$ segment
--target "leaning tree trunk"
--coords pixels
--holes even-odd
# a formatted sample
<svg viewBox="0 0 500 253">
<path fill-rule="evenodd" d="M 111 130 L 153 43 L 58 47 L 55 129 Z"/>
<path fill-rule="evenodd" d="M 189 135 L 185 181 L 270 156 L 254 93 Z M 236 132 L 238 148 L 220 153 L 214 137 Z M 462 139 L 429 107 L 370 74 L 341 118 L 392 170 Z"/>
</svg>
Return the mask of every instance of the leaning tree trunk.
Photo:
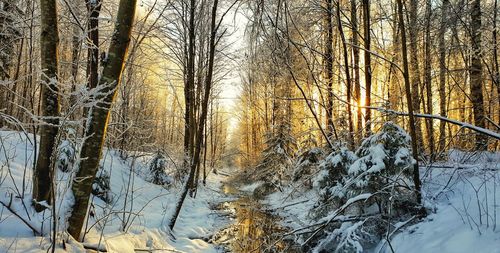
<svg viewBox="0 0 500 253">
<path fill-rule="evenodd" d="M 209 54 L 207 75 L 205 80 L 204 97 L 202 102 L 201 113 L 196 134 L 196 144 L 193 161 L 190 165 L 190 170 L 188 182 L 192 182 L 195 177 L 195 173 L 200 164 L 200 154 L 202 146 L 203 136 L 202 138 L 208 111 L 208 104 L 210 97 L 210 93 L 212 85 L 213 74 L 217 31 L 219 26 L 216 23 L 216 19 L 218 0 L 214 0 L 212 9 L 210 42 L 209 43 Z M 175 213 L 169 225 L 170 229 L 173 229 L 182 208 L 183 203 L 189 191 L 193 192 L 195 189 L 192 188 L 195 184 L 186 184 L 179 201 L 176 206 Z"/>
<path fill-rule="evenodd" d="M 415 160 L 415 163 L 413 169 L 413 178 L 415 189 L 415 194 L 417 203 L 421 204 L 421 186 L 419 173 L 418 156 L 418 150 L 415 120 L 413 109 L 412 97 L 410 80 L 409 75 L 408 57 L 407 52 L 406 37 L 406 33 L 403 15 L 403 5 L 402 0 L 397 0 L 399 25 L 401 33 L 401 46 L 403 66 L 403 74 L 405 86 L 405 91 L 407 100 L 410 129 L 411 142 L 412 148 L 412 154 Z"/>
<path fill-rule="evenodd" d="M 481 0 L 473 0 L 471 8 L 471 33 L 472 51 L 470 71 L 470 75 L 471 95 L 473 111 L 473 118 L 475 126 L 485 128 L 484 104 L 482 82 L 483 82 L 482 75 L 482 65 L 481 60 L 482 56 L 481 49 L 482 51 L 481 42 Z M 476 148 L 480 150 L 485 150 L 487 146 L 487 141 L 486 137 L 480 134 L 476 134 Z"/>
<path fill-rule="evenodd" d="M 57 144 L 56 139 L 58 132 L 58 126 L 59 122 L 58 118 L 59 112 L 58 85 L 57 86 L 58 63 L 57 50 L 59 41 L 58 34 L 57 13 L 56 0 L 40 0 L 41 20 L 41 36 L 40 40 L 41 66 L 42 71 L 41 82 L 41 109 L 44 123 L 40 128 L 40 146 L 33 179 L 33 201 L 36 211 L 42 211 L 45 207 L 37 203 L 44 201 L 51 204 L 51 191 L 54 172 L 51 167 L 51 159 L 53 159 L 54 150 Z"/>
<path fill-rule="evenodd" d="M 107 59 L 105 59 L 101 76 L 99 82 L 99 86 L 103 87 L 100 94 L 96 95 L 97 105 L 91 108 L 91 120 L 88 125 L 85 135 L 87 139 L 82 147 L 81 154 L 81 163 L 78 171 L 73 181 L 72 188 L 75 202 L 73 206 L 71 215 L 68 221 L 68 231 L 75 239 L 79 240 L 87 213 L 89 200 L 92 188 L 92 184 L 99 166 L 100 159 L 106 134 L 110 112 L 110 108 L 115 97 L 118 85 L 120 81 L 123 68 L 128 47 L 135 13 L 137 0 L 120 0 L 117 18 L 113 35 L 109 49 Z"/>
</svg>

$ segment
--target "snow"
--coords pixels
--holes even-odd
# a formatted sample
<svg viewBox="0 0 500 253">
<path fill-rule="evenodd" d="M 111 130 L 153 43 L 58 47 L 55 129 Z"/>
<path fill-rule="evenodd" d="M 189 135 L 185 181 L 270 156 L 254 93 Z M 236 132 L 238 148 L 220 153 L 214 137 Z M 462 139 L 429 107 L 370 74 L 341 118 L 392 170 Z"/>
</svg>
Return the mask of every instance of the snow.
<svg viewBox="0 0 500 253">
<path fill-rule="evenodd" d="M 500 189 L 496 184 L 500 183 L 500 176 L 498 171 L 487 171 L 461 170 L 452 174 L 451 169 L 434 169 L 432 179 L 425 181 L 424 188 L 428 196 L 426 204 L 436 211 L 430 214 L 421 222 L 409 227 L 394 237 L 391 243 L 396 252 L 441 252 L 460 253 L 479 252 L 496 253 L 500 252 L 500 227 L 498 223 L 494 231 L 494 222 L 499 223 L 500 219 L 495 212 L 499 213 L 500 195 Z M 450 180 L 450 176 L 452 176 L 448 190 L 441 191 L 443 185 Z M 477 205 L 477 200 L 480 200 L 481 212 Z M 434 199 L 436 192 L 441 194 Z M 474 189 L 479 190 L 477 197 Z"/>
<path fill-rule="evenodd" d="M 240 190 L 246 192 L 252 192 L 257 188 L 265 182 L 260 181 L 259 181 L 240 187 Z"/>
<path fill-rule="evenodd" d="M 500 153 L 485 152 L 473 155 L 478 159 L 470 159 L 468 152 L 451 151 L 449 162 L 441 163 L 442 167 L 422 168 L 423 196 L 427 209 L 431 211 L 427 217 L 420 221 L 400 222 L 394 225 L 402 227 L 391 237 L 390 243 L 395 252 L 415 253 L 426 252 L 453 253 L 500 253 L 500 184 L 499 162 Z M 305 228 L 319 223 L 307 215 L 318 198 L 318 193 L 313 189 L 303 189 L 296 183 L 284 188 L 282 192 L 277 192 L 268 196 L 264 202 L 284 218 L 281 224 L 298 233 L 303 232 Z M 373 252 L 392 252 L 387 243 L 383 239 Z M 354 230 L 358 223 L 345 222 L 346 229 L 341 229 L 344 234 L 338 236 L 350 236 L 348 232 Z M 369 198 L 371 194 L 362 194 L 348 200 L 345 206 L 353 202 Z M 331 215 L 320 220 L 324 222 L 333 217 Z M 341 215 L 334 219 L 342 219 Z M 336 236 L 332 233 L 326 236 Z M 302 239 L 298 238 L 299 244 Z M 497 225 L 494 230 L 495 221 Z"/>
<path fill-rule="evenodd" d="M 121 159 L 116 151 L 105 149 L 102 161 L 103 168 L 111 174 L 110 181 L 114 202 L 108 204 L 97 198 L 93 198 L 94 204 L 90 210 L 95 214 L 90 219 L 89 224 L 92 228 L 85 238 L 84 245 L 104 248 L 111 252 L 134 252 L 134 249 L 162 249 L 167 252 L 174 250 L 180 252 L 217 252 L 217 247 L 203 240 L 228 223 L 226 218 L 210 208 L 218 203 L 229 200 L 219 189 L 224 178 L 220 175 L 210 174 L 207 180 L 207 186 L 200 185 L 195 199 L 187 197 L 173 232 L 169 231 L 168 224 L 181 190 L 179 184 L 168 187 L 151 184 L 144 180 L 141 173 L 151 160 L 151 156 L 142 156 L 133 163 L 130 158 L 125 161 Z M 33 155 L 33 138 L 29 142 L 23 133 L 11 131 L 0 131 L 0 200 L 11 208 L 37 230 L 43 232 L 46 236 L 34 236 L 31 229 L 4 207 L 0 205 L 0 252 L 46 252 L 50 245 L 51 220 L 50 210 L 37 214 L 31 207 L 31 186 Z M 58 225 L 59 239 L 63 236 L 64 221 L 71 204 L 72 194 L 68 187 L 70 174 L 57 171 L 57 195 L 56 210 L 61 219 Z M 74 241 L 69 241 L 66 246 L 68 252 L 85 252 L 83 245 Z M 132 178 L 127 204 L 124 203 L 129 178 Z M 56 252 L 65 252 L 62 248 L 62 241 L 58 240 Z M 129 221 L 125 230 L 121 229 L 123 225 L 123 218 Z M 22 199 L 16 196 L 23 195 Z"/>
</svg>

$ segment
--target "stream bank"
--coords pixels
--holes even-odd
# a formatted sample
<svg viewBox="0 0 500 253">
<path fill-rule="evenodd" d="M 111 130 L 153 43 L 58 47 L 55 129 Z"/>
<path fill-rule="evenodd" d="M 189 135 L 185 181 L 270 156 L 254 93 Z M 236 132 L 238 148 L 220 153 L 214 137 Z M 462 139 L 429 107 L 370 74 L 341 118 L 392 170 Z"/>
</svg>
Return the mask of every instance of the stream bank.
<svg viewBox="0 0 500 253">
<path fill-rule="evenodd" d="M 221 211 L 227 213 L 230 218 L 234 221 L 233 224 L 221 230 L 213 236 L 212 242 L 223 246 L 226 252 L 242 253 L 255 252 L 291 252 L 289 253 L 301 252 L 300 247 L 290 238 L 282 236 L 291 229 L 280 225 L 282 218 L 272 212 L 270 208 L 260 202 L 251 192 L 240 190 L 239 186 L 229 182 L 222 185 L 222 190 L 226 195 L 235 197 L 235 200 L 220 203 L 217 208 Z"/>
</svg>

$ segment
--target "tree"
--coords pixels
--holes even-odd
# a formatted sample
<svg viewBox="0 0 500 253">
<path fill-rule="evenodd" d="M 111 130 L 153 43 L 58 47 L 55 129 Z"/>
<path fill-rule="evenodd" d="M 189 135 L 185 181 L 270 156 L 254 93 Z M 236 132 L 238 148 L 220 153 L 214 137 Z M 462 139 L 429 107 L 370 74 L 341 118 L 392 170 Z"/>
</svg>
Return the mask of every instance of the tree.
<svg viewBox="0 0 500 253">
<path fill-rule="evenodd" d="M 356 4 L 356 0 L 351 0 L 351 27 L 352 39 L 353 61 L 353 70 L 354 76 L 353 74 L 354 86 L 354 98 L 356 102 L 357 106 L 356 110 L 357 114 L 357 124 L 356 128 L 359 140 L 359 143 L 363 136 L 363 124 L 361 103 L 360 72 L 359 65 L 360 57 L 358 27 L 357 9 Z"/>
<path fill-rule="evenodd" d="M 79 240 L 81 235 L 81 231 L 87 215 L 88 204 L 92 187 L 93 180 L 98 169 L 107 130 L 111 104 L 112 104 L 116 94 L 116 89 L 120 82 L 123 68 L 128 47 L 135 13 L 137 0 L 120 0 L 114 31 L 110 46 L 105 60 L 104 60 L 102 73 L 99 82 L 100 93 L 94 98 L 97 102 L 96 106 L 91 108 L 91 119 L 85 132 L 86 140 L 82 146 L 80 166 L 73 181 L 72 189 L 74 196 L 74 203 L 71 215 L 68 220 L 68 231 L 75 239 Z"/>
<path fill-rule="evenodd" d="M 409 60 L 411 74 L 410 76 L 412 95 L 413 109 L 415 113 L 420 113 L 421 96 L 420 98 L 421 81 L 419 59 L 419 53 L 418 55 L 419 47 L 417 40 L 419 35 L 418 16 L 418 0 L 410 0 L 410 8 L 408 12 L 409 16 L 409 22 L 408 24 L 410 28 L 408 31 L 409 39 L 409 51 L 410 55 Z M 421 126 L 420 122 L 416 120 L 416 130 L 417 140 L 420 148 L 424 147 L 423 146 L 423 142 Z M 403 33 L 404 31 L 400 31 Z"/>
<path fill-rule="evenodd" d="M 446 104 L 446 54 L 445 33 L 447 29 L 448 14 L 449 0 L 443 0 L 441 10 L 441 17 L 438 38 L 439 62 L 439 87 L 438 92 L 439 96 L 440 116 L 447 117 Z M 438 150 L 442 152 L 445 148 L 446 134 L 446 128 L 445 130 L 446 123 L 443 121 L 441 121 L 439 127 L 439 139 Z"/>
<path fill-rule="evenodd" d="M 424 84 L 426 91 L 426 102 L 425 106 L 426 110 L 424 110 L 428 115 L 433 113 L 432 99 L 433 101 L 432 90 L 432 75 L 431 70 L 432 66 L 431 43 L 431 25 L 432 9 L 432 5 L 430 0 L 426 0 L 425 17 L 426 18 L 425 27 L 424 52 L 425 50 L 424 75 Z M 432 124 L 432 120 L 428 119 L 426 122 L 427 138 L 429 146 L 429 152 L 431 160 L 434 158 L 435 146 L 433 125 Z"/>
<path fill-rule="evenodd" d="M 332 21 L 333 13 L 333 0 L 325 0 L 326 4 L 325 17 L 325 23 L 324 27 L 326 39 L 325 40 L 325 52 L 324 56 L 325 66 L 325 77 L 327 85 L 326 118 L 328 138 L 332 138 L 334 129 L 333 122 L 333 29 L 334 29 Z"/>
<path fill-rule="evenodd" d="M 101 0 L 85 0 L 88 13 L 89 17 L 88 26 L 88 31 L 87 38 L 89 42 L 88 49 L 88 55 L 87 57 L 88 61 L 87 72 L 88 80 L 87 85 L 88 89 L 92 89 L 96 87 L 98 83 L 99 55 L 99 17 L 102 3 Z"/>
<path fill-rule="evenodd" d="M 347 140 L 351 149 L 354 145 L 354 141 L 353 134 L 354 131 L 353 126 L 352 116 L 351 101 L 352 85 L 350 73 L 349 63 L 348 59 L 349 59 L 348 55 L 349 53 L 347 47 L 341 19 L 340 2 L 337 2 L 337 9 L 336 13 L 338 30 L 340 35 L 342 45 L 343 53 L 344 65 L 345 73 L 347 100 L 347 107 L 348 129 Z"/>
<path fill-rule="evenodd" d="M 45 208 L 41 202 L 46 201 L 49 205 L 51 202 L 51 193 L 54 174 L 52 163 L 53 163 L 54 151 L 57 145 L 56 139 L 58 134 L 59 126 L 59 112 L 58 65 L 58 52 L 57 54 L 59 39 L 58 34 L 57 11 L 56 0 L 40 0 L 41 20 L 41 30 L 40 45 L 42 74 L 41 79 L 41 100 L 42 119 L 43 123 L 40 128 L 40 144 L 39 153 L 34 172 L 33 183 L 33 200 L 35 209 L 40 212 Z"/>
<path fill-rule="evenodd" d="M 363 11 L 364 33 L 364 49 L 365 47 L 364 55 L 365 77 L 365 88 L 366 106 L 371 106 L 372 77 L 371 60 L 371 45 L 370 10 L 370 0 L 363 0 L 362 3 Z M 365 128 L 366 132 L 365 133 L 367 137 L 372 134 L 371 110 L 367 110 L 365 118 Z"/>
<path fill-rule="evenodd" d="M 397 4 L 399 24 L 400 29 L 401 33 L 401 50 L 403 65 L 403 74 L 405 85 L 405 91 L 407 102 L 409 119 L 412 154 L 415 161 L 413 168 L 413 179 L 415 190 L 415 195 L 417 203 L 421 205 L 421 187 L 419 171 L 418 160 L 418 151 L 415 121 L 413 110 L 412 96 L 411 89 L 409 74 L 408 60 L 406 40 L 406 31 L 403 14 L 403 5 L 402 0 L 397 0 Z"/>
<path fill-rule="evenodd" d="M 473 116 L 474 124 L 479 127 L 485 128 L 485 121 L 484 102 L 483 93 L 482 60 L 481 31 L 482 27 L 481 22 L 481 0 L 473 0 L 471 4 L 471 11 L 470 15 L 471 21 L 471 41 L 472 45 L 471 60 L 471 64 L 469 69 L 470 75 L 470 82 L 471 96 L 473 111 Z M 487 140 L 484 135 L 476 134 L 476 148 L 480 150 L 485 150 L 487 147 Z"/>
</svg>

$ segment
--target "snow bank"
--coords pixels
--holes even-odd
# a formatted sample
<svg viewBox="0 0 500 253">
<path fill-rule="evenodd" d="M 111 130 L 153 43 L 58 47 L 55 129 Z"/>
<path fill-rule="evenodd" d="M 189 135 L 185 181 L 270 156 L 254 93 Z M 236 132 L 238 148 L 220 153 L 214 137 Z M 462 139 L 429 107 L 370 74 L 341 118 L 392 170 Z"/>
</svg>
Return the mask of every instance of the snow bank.
<svg viewBox="0 0 500 253">
<path fill-rule="evenodd" d="M 443 164 L 442 168 L 432 168 L 427 171 L 422 168 L 423 194 L 425 205 L 431 212 L 425 219 L 413 225 L 404 226 L 391 236 L 391 245 L 395 252 L 416 253 L 426 252 L 447 253 L 500 253 L 500 173 L 498 166 L 499 153 L 486 152 L 473 156 L 480 158 L 474 161 L 470 160 L 473 154 L 459 153 L 453 150 L 454 155 L 450 156 L 450 160 Z M 279 192 L 269 195 L 264 202 L 284 218 L 282 224 L 291 228 L 299 233 L 303 232 L 305 228 L 317 222 L 312 220 L 308 215 L 312 207 L 318 198 L 318 194 L 313 190 L 308 190 L 296 182 Z M 392 252 L 386 241 L 381 241 L 373 252 Z M 457 163 L 471 165 L 469 166 L 457 166 Z M 467 161 L 463 160 L 464 157 L 469 157 Z"/>
<path fill-rule="evenodd" d="M 120 158 L 117 151 L 105 149 L 101 164 L 103 169 L 110 173 L 110 183 L 114 201 L 109 204 L 95 197 L 91 209 L 91 216 L 87 227 L 90 231 L 85 238 L 85 246 L 104 247 L 110 252 L 134 252 L 134 249 L 155 249 L 174 250 L 182 252 L 217 252 L 216 247 L 204 240 L 217 229 L 226 225 L 227 221 L 209 207 L 226 200 L 219 190 L 221 180 L 220 176 L 213 174 L 209 175 L 206 186 L 200 185 L 196 199 L 187 198 L 173 233 L 168 230 L 168 223 L 180 194 L 180 185 L 175 185 L 168 188 L 147 182 L 143 179 L 142 174 L 152 156 L 142 156 L 134 161 L 130 158 L 125 161 Z M 34 236 L 32 229 L 0 204 L 0 252 L 46 252 L 51 245 L 49 236 L 52 224 L 50 210 L 38 214 L 30 206 L 31 197 L 32 167 L 34 157 L 33 138 L 14 131 L 0 131 L 0 200 L 37 230 L 42 232 L 45 236 Z M 56 208 L 58 215 L 63 218 L 58 221 L 58 232 L 64 231 L 64 216 L 71 204 L 71 195 L 68 186 L 70 174 L 57 171 L 57 197 Z M 85 252 L 82 245 L 74 241 L 65 245 L 69 252 Z M 60 239 L 57 243 L 57 251 L 62 251 L 62 242 Z"/>
</svg>

